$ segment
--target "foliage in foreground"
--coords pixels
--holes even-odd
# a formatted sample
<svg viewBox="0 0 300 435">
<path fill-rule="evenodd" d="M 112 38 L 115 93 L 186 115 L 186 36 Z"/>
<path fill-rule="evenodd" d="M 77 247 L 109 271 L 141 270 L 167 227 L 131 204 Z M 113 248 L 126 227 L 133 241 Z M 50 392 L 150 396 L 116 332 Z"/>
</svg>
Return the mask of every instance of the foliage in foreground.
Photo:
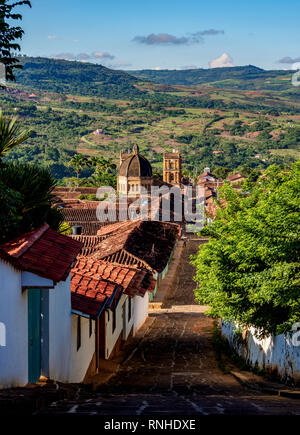
<svg viewBox="0 0 300 435">
<path fill-rule="evenodd" d="M 209 243 L 201 247 L 193 262 L 197 270 L 195 279 L 197 282 L 196 301 L 207 304 L 211 307 L 208 314 L 226 320 L 238 322 L 240 326 L 255 326 L 258 336 L 265 336 L 271 334 L 279 334 L 290 330 L 293 323 L 300 321 L 300 197 L 299 193 L 300 179 L 300 162 L 294 164 L 289 172 L 285 172 L 274 166 L 268 168 L 258 182 L 244 186 L 245 193 L 235 191 L 231 186 L 225 185 L 221 191 L 217 218 L 213 224 L 201 232 L 210 237 Z"/>
<path fill-rule="evenodd" d="M 24 5 L 31 7 L 31 4 L 29 0 L 24 0 L 13 2 L 9 0 L 0 0 L 0 62 L 6 66 L 6 79 L 15 81 L 14 69 L 18 68 L 22 68 L 14 54 L 21 49 L 20 45 L 16 42 L 22 38 L 24 33 L 23 29 L 19 26 L 15 26 L 11 25 L 13 20 L 22 20 L 22 15 L 13 11 L 16 7 Z"/>
<path fill-rule="evenodd" d="M 10 163 L 0 167 L 0 197 L 1 201 L 0 218 L 1 223 L 0 232 L 0 243 L 7 241 L 21 234 L 39 227 L 45 223 L 49 224 L 51 228 L 58 230 L 63 220 L 63 216 L 57 208 L 52 207 L 53 197 L 52 191 L 56 185 L 56 181 L 47 169 L 41 169 L 32 165 L 25 165 Z"/>
</svg>

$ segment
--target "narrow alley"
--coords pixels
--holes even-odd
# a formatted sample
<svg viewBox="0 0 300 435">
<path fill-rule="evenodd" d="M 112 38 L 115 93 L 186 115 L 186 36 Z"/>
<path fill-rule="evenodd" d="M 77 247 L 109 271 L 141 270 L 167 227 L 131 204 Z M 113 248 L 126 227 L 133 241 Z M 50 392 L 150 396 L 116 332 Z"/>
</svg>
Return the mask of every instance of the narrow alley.
<svg viewBox="0 0 300 435">
<path fill-rule="evenodd" d="M 46 414 L 128 415 L 213 415 L 217 414 L 234 415 L 263 415 L 300 414 L 300 401 L 246 389 L 230 374 L 225 374 L 218 365 L 212 341 L 213 321 L 204 314 L 205 308 L 195 304 L 193 291 L 195 284 L 192 278 L 194 272 L 189 259 L 190 255 L 196 252 L 199 244 L 198 240 L 188 237 L 177 273 L 174 291 L 168 295 L 162 307 L 151 310 L 140 341 L 121 366 L 116 375 L 111 378 L 109 382 L 98 387 L 96 391 L 89 391 L 83 387 L 78 393 L 76 400 L 56 402 L 39 413 Z"/>
</svg>

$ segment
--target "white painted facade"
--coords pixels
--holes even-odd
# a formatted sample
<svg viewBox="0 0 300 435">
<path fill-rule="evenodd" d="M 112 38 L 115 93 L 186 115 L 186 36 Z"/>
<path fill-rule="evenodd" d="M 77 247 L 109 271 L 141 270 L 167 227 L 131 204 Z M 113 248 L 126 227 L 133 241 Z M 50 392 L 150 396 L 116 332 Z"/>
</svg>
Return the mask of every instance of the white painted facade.
<svg viewBox="0 0 300 435">
<path fill-rule="evenodd" d="M 55 288 L 49 291 L 49 378 L 64 382 L 68 381 L 70 373 L 71 359 L 71 320 L 70 274 L 66 281 L 62 281 L 55 286 Z"/>
<path fill-rule="evenodd" d="M 25 385 L 28 381 L 28 313 L 27 292 L 22 292 L 21 283 L 21 272 L 16 270 L 9 264 L 0 259 L 0 278 L 1 282 L 0 289 L 0 322 L 5 325 L 5 346 L 0 346 L 0 388 L 16 387 Z"/>
<path fill-rule="evenodd" d="M 96 322 L 92 319 L 92 327 L 90 335 L 90 319 L 81 316 L 81 346 L 77 349 L 77 315 L 71 313 L 70 275 L 65 282 L 60 282 L 54 287 L 52 281 L 27 272 L 22 272 L 0 259 L 0 388 L 23 386 L 28 383 L 28 293 L 27 288 L 41 288 L 42 293 L 48 297 L 47 332 L 42 338 L 44 347 L 42 353 L 44 360 L 41 373 L 55 380 L 63 382 L 82 382 L 85 376 L 95 352 L 95 327 Z M 148 315 L 149 294 L 147 292 L 144 297 L 137 296 L 133 298 L 123 294 L 116 308 L 116 318 L 115 327 L 113 331 L 113 311 L 107 309 L 104 313 L 106 325 L 106 344 L 105 355 L 108 360 L 120 336 L 125 341 L 141 327 Z M 131 315 L 129 315 L 130 301 L 131 299 Z"/>
<path fill-rule="evenodd" d="M 269 372 L 276 373 L 283 381 L 290 380 L 300 381 L 300 346 L 294 346 L 292 342 L 292 338 L 291 334 L 283 334 L 275 336 L 270 336 L 264 339 L 259 339 L 254 336 L 255 329 L 251 328 L 243 332 L 243 337 L 235 332 L 237 328 L 234 324 L 226 322 L 222 322 L 222 335 L 227 338 L 231 346 L 250 366 L 259 368 Z"/>
<path fill-rule="evenodd" d="M 90 336 L 90 319 L 80 316 L 76 314 L 72 314 L 72 318 L 71 347 L 71 369 L 69 378 L 69 382 L 82 382 L 85 376 L 93 357 L 95 350 L 95 320 L 92 320 L 92 330 Z M 81 345 L 77 350 L 78 322 L 78 317 L 80 318 L 81 328 L 80 326 L 81 334 Z"/>
<path fill-rule="evenodd" d="M 133 299 L 133 309 L 134 323 L 133 334 L 135 334 L 138 330 L 144 323 L 148 316 L 149 302 L 149 294 L 147 291 L 144 297 L 139 296 L 135 296 Z"/>
<path fill-rule="evenodd" d="M 122 339 L 125 340 L 127 339 L 133 327 L 134 318 L 133 313 L 133 303 L 132 306 L 132 313 L 129 320 L 128 313 L 128 308 L 129 304 L 128 301 L 129 297 L 127 295 L 123 294 L 120 299 L 118 304 L 115 310 L 116 320 L 115 325 L 115 329 L 113 329 L 113 311 L 109 309 L 105 311 L 106 337 L 106 344 L 105 357 L 107 360 L 110 356 L 119 338 L 122 332 Z"/>
<path fill-rule="evenodd" d="M 28 293 L 27 288 L 40 288 L 42 293 L 47 296 L 47 318 L 45 322 L 47 325 L 45 335 L 41 335 L 43 349 L 41 353 L 43 361 L 42 374 L 62 382 L 67 381 L 69 377 L 71 356 L 71 313 L 70 290 L 70 277 L 64 282 L 58 283 L 55 287 L 52 281 L 27 272 L 22 272 L 0 259 L 0 323 L 5 334 L 1 337 L 0 348 L 0 388 L 23 386 L 28 383 Z"/>
</svg>

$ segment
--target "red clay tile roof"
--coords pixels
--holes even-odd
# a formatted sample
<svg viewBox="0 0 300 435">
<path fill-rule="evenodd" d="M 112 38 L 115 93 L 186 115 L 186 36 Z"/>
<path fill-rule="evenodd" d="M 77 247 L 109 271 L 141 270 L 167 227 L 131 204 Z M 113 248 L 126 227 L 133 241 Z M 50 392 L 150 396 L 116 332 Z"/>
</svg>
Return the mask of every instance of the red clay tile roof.
<svg viewBox="0 0 300 435">
<path fill-rule="evenodd" d="M 226 180 L 230 182 L 232 182 L 240 180 L 244 180 L 246 178 L 238 173 L 227 177 Z"/>
<path fill-rule="evenodd" d="M 202 173 L 202 174 L 198 176 L 198 180 L 200 180 L 202 178 L 211 177 L 215 179 L 217 179 L 217 177 L 213 174 L 210 172 L 206 172 Z"/>
<path fill-rule="evenodd" d="M 113 282 L 104 279 L 86 275 L 82 271 L 78 272 L 76 270 L 72 270 L 71 277 L 71 297 L 72 309 L 83 313 L 93 317 L 98 317 L 105 307 L 111 307 L 113 303 L 118 301 L 122 293 L 123 287 Z"/>
<path fill-rule="evenodd" d="M 97 235 L 100 236 L 107 236 L 112 234 L 116 232 L 122 231 L 123 229 L 126 231 L 133 229 L 138 225 L 136 224 L 142 221 L 134 221 L 128 220 L 126 221 L 113 223 L 110 225 L 103 226 L 102 228 L 98 230 Z"/>
<path fill-rule="evenodd" d="M 104 279 L 115 283 L 122 286 L 125 293 L 131 296 L 137 295 L 143 296 L 147 291 L 151 292 L 154 290 L 156 282 L 153 278 L 150 273 L 138 269 L 134 269 L 104 261 L 88 257 L 84 258 L 78 258 L 77 262 L 72 270 L 72 272 L 83 275 L 87 277 L 92 277 L 99 280 Z"/>
<path fill-rule="evenodd" d="M 8 262 L 10 259 L 12 264 L 21 270 L 25 270 L 57 282 L 65 280 L 69 273 L 75 258 L 79 253 L 82 247 L 81 243 L 59 233 L 49 228 L 49 225 L 45 224 L 40 228 L 22 235 L 0 246 L 0 249 L 6 253 Z"/>
<path fill-rule="evenodd" d="M 110 236 L 97 245 L 97 251 L 91 256 L 94 258 L 106 260 L 126 265 L 133 264 L 133 260 L 143 263 L 144 267 L 157 272 L 161 272 L 166 266 L 168 262 L 175 245 L 175 243 L 181 232 L 180 226 L 174 223 L 167 222 L 145 221 L 127 221 L 126 226 L 124 222 L 105 227 L 98 232 L 99 235 L 108 235 Z"/>
<path fill-rule="evenodd" d="M 97 246 L 102 240 L 106 238 L 105 236 L 89 235 L 73 235 L 69 236 L 74 240 L 77 240 L 83 244 L 82 250 L 81 248 L 80 256 L 84 256 L 85 257 L 92 254 L 97 250 Z"/>
<path fill-rule="evenodd" d="M 81 208 L 78 207 L 74 208 L 66 208 L 61 210 L 63 214 L 66 221 L 69 222 L 93 222 L 97 221 L 96 208 Z"/>
<path fill-rule="evenodd" d="M 85 296 L 79 294 L 73 293 L 71 293 L 71 300 L 72 310 L 82 313 L 83 313 L 93 318 L 97 318 L 101 313 L 105 306 L 105 296 L 102 302 L 100 300 L 89 298 Z"/>
<path fill-rule="evenodd" d="M 204 192 L 206 200 L 207 199 L 211 197 L 216 197 L 217 195 L 217 194 L 216 190 L 208 187 L 206 187 Z"/>
</svg>

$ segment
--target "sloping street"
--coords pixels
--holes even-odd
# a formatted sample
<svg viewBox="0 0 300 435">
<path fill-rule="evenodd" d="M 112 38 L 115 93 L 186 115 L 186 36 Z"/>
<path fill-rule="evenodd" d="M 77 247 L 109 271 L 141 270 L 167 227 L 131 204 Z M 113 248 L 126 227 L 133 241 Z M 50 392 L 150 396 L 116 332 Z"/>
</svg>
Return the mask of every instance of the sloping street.
<svg viewBox="0 0 300 435">
<path fill-rule="evenodd" d="M 190 265 L 189 257 L 196 252 L 199 242 L 188 237 L 177 272 L 174 291 L 167 295 L 162 308 L 151 310 L 149 318 L 139 335 L 141 339 L 121 366 L 116 375 L 111 378 L 109 382 L 101 386 L 94 392 L 82 387 L 79 391 L 76 400 L 57 402 L 40 412 L 44 414 L 63 414 L 114 415 L 206 415 L 216 414 L 235 415 L 261 415 L 300 414 L 300 401 L 246 389 L 230 374 L 225 374 L 218 365 L 212 340 L 212 334 L 214 322 L 204 314 L 205 308 L 195 304 L 193 290 L 195 286 L 192 277 L 194 268 Z"/>
</svg>

